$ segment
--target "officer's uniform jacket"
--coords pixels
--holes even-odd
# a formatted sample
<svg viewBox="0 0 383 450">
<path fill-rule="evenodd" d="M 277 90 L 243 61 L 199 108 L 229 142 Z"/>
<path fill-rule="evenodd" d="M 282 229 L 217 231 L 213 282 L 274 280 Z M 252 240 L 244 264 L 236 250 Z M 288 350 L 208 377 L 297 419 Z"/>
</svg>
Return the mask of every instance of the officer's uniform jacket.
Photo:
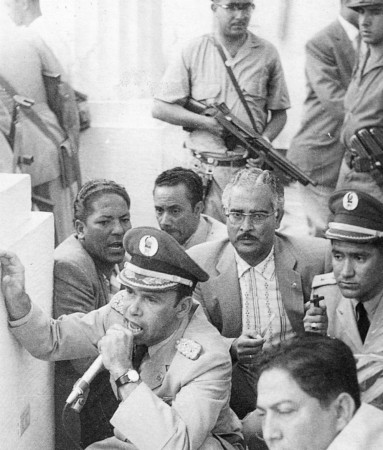
<svg viewBox="0 0 383 450">
<path fill-rule="evenodd" d="M 328 328 L 328 333 L 331 337 L 335 337 L 343 341 L 351 348 L 354 353 L 376 353 L 383 352 L 383 302 L 380 302 L 376 310 L 365 340 L 364 345 L 361 339 L 358 330 L 352 302 L 348 299 L 343 297 L 337 284 L 333 273 L 318 275 L 313 279 L 313 294 L 317 294 L 320 296 L 324 296 L 327 310 L 327 314 L 329 323 Z"/>
<path fill-rule="evenodd" d="M 229 401 L 231 378 L 231 365 L 228 346 L 213 327 L 207 321 L 200 307 L 195 303 L 189 317 L 186 317 L 179 328 L 149 360 L 142 364 L 141 377 L 143 381 L 127 399 L 121 403 L 111 421 L 115 429 L 116 437 L 107 440 L 107 444 L 98 446 L 94 443 L 90 448 L 127 449 L 153 450 L 160 449 L 234 449 L 225 439 L 231 436 L 235 440 L 241 439 L 240 422 L 229 408 Z M 71 359 L 97 355 L 97 343 L 111 325 L 117 323 L 124 325 L 124 314 L 126 307 L 124 301 L 125 291 L 120 291 L 112 300 L 110 304 L 87 314 L 77 313 L 62 317 L 55 321 L 49 318 L 34 304 L 28 316 L 10 323 L 13 333 L 26 349 L 36 357 L 49 360 Z M 191 343 L 197 342 L 203 349 L 198 359 L 192 360 L 183 352 L 176 349 L 176 343 L 182 337 Z"/>
<path fill-rule="evenodd" d="M 328 319 L 328 335 L 340 339 L 350 347 L 357 359 L 358 377 L 362 392 L 362 399 L 367 403 L 371 403 L 383 410 L 383 300 L 379 303 L 373 317 L 364 344 L 362 341 L 358 329 L 352 302 L 348 299 L 343 297 L 337 284 L 333 273 L 316 276 L 313 281 L 313 293 L 324 297 Z"/>
</svg>

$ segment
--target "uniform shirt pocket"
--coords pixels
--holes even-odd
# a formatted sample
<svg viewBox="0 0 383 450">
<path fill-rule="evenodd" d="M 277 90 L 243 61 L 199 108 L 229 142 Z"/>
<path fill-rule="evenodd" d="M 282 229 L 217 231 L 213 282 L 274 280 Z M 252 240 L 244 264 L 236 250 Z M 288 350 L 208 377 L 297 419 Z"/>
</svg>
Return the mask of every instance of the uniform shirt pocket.
<svg viewBox="0 0 383 450">
<path fill-rule="evenodd" d="M 192 98 L 198 101 L 202 101 L 207 104 L 214 103 L 218 98 L 221 91 L 220 85 L 215 83 L 211 83 L 208 79 L 200 82 L 192 87 Z"/>
<path fill-rule="evenodd" d="M 243 85 L 242 90 L 246 96 L 246 94 L 252 97 L 266 99 L 268 90 L 268 76 L 267 72 L 264 68 L 261 70 L 246 83 Z"/>
</svg>

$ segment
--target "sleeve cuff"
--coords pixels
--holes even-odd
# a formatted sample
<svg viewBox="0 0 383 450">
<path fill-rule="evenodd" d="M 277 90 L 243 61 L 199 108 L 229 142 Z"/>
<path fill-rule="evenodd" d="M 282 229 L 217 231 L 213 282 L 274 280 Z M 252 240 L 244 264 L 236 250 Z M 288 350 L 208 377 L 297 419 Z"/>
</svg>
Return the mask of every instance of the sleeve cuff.
<svg viewBox="0 0 383 450">
<path fill-rule="evenodd" d="M 23 317 L 19 319 L 15 320 L 9 320 L 9 326 L 12 328 L 16 328 L 25 324 L 29 321 L 32 316 L 34 308 L 33 302 L 32 304 L 31 302 L 31 307 L 29 312 Z"/>
</svg>

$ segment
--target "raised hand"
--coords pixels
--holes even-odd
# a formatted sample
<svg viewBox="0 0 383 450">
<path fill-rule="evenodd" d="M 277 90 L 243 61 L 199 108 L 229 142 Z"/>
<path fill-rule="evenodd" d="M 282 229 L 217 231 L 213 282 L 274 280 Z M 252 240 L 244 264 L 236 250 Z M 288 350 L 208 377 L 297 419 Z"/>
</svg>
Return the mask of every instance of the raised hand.
<svg viewBox="0 0 383 450">
<path fill-rule="evenodd" d="M 0 249 L 1 279 L 1 286 L 8 312 L 11 320 L 17 320 L 27 315 L 31 308 L 31 304 L 29 298 L 25 292 L 25 284 L 24 267 L 15 253 L 3 250 Z"/>
</svg>

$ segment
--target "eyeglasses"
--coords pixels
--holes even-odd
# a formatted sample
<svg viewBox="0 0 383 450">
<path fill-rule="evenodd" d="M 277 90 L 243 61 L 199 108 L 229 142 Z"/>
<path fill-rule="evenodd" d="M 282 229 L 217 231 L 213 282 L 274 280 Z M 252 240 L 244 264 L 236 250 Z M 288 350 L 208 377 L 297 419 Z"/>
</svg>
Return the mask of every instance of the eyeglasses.
<svg viewBox="0 0 383 450">
<path fill-rule="evenodd" d="M 233 12 L 236 11 L 243 11 L 248 13 L 249 12 L 255 8 L 255 4 L 250 2 L 246 3 L 236 3 L 236 2 L 225 4 L 221 4 L 214 1 L 213 2 L 214 4 L 218 6 L 227 11 Z"/>
<path fill-rule="evenodd" d="M 274 210 L 270 213 L 263 213 L 259 212 L 251 213 L 246 213 L 235 211 L 226 211 L 225 214 L 228 218 L 229 222 L 233 225 L 241 225 L 244 221 L 246 216 L 248 216 L 253 225 L 261 223 L 265 221 L 268 217 L 272 216 L 275 212 Z"/>
</svg>

